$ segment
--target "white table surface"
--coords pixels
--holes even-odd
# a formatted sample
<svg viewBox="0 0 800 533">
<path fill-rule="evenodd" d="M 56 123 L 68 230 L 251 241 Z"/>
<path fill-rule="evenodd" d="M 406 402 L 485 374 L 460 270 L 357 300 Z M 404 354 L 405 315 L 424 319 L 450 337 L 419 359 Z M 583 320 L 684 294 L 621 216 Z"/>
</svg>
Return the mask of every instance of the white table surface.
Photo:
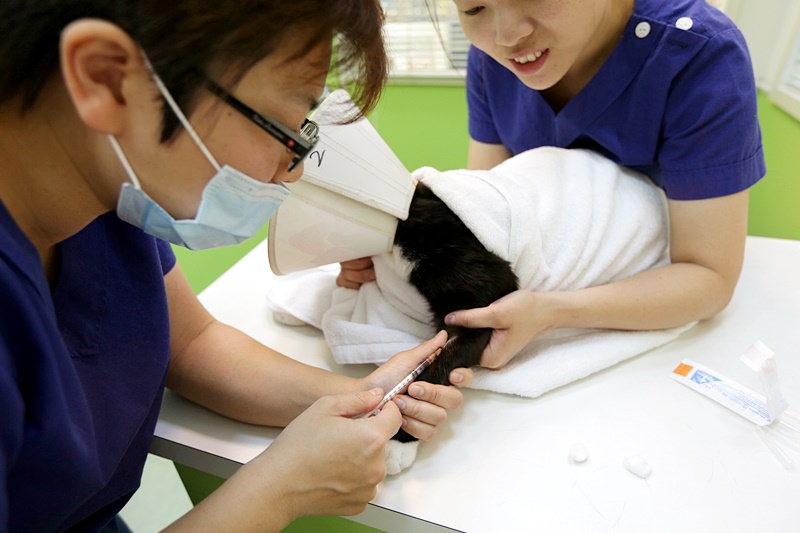
<svg viewBox="0 0 800 533">
<path fill-rule="evenodd" d="M 775 351 L 783 393 L 795 413 L 800 412 L 800 241 L 748 237 L 742 278 L 730 306 L 717 317 L 701 324 L 668 345 L 532 400 L 467 389 L 463 408 L 452 413 L 434 440 L 422 444 L 413 467 L 384 481 L 376 499 L 357 520 L 388 531 L 440 531 L 446 528 L 474 532 L 544 531 L 574 532 L 773 532 L 800 531 L 800 452 L 789 452 L 797 464 L 794 471 L 785 470 L 760 439 L 751 423 L 669 378 L 680 359 L 691 358 L 747 386 L 759 389 L 758 376 L 738 360 L 742 352 L 758 338 Z M 369 372 L 369 367 L 335 365 L 318 330 L 309 327 L 291 328 L 274 323 L 264 298 L 274 277 L 268 267 L 266 245 L 262 243 L 203 292 L 200 298 L 217 318 L 240 328 L 258 340 L 307 363 L 356 376 Z M 212 413 L 168 392 L 165 398 L 152 452 L 224 478 L 268 446 L 279 430 L 242 424 Z M 654 470 L 644 481 L 624 469 L 623 459 L 641 454 Z M 590 452 L 588 462 L 574 465 L 567 457 L 572 443 L 580 443 Z"/>
</svg>

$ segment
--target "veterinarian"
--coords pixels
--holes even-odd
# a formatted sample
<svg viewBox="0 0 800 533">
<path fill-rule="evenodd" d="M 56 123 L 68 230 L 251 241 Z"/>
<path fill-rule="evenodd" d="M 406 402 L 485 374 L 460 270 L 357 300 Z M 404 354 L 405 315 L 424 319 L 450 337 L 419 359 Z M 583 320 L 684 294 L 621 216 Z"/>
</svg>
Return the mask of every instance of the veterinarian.
<svg viewBox="0 0 800 533">
<path fill-rule="evenodd" d="M 469 114 L 468 167 L 486 170 L 515 154 L 543 145 L 592 149 L 621 164 L 642 172 L 666 192 L 670 222 L 671 264 L 617 282 L 573 292 L 538 293 L 519 290 L 484 308 L 460 311 L 447 316 L 448 324 L 492 328 L 496 331 L 482 357 L 481 366 L 501 368 L 534 338 L 552 329 L 569 327 L 639 330 L 667 328 L 715 316 L 729 303 L 740 273 L 746 236 L 749 188 L 765 175 L 753 72 L 744 39 L 733 23 L 703 0 L 588 0 L 523 2 L 516 0 L 455 0 L 464 32 L 473 45 L 469 54 L 466 85 Z M 368 259 L 343 264 L 339 284 L 353 287 L 373 276 Z"/>
<path fill-rule="evenodd" d="M 352 419 L 373 409 L 386 391 L 446 340 L 444 334 L 396 357 L 363 379 L 353 379 L 306 366 L 265 347 L 211 317 L 192 292 L 167 241 L 197 249 L 238 242 L 254 234 L 286 195 L 285 185 L 301 176 L 303 158 L 314 144 L 315 128 L 303 120 L 322 92 L 337 36 L 336 60 L 356 76 L 358 101 L 366 112 L 374 105 L 385 78 L 386 62 L 381 35 L 382 16 L 378 1 L 307 0 L 239 3 L 204 1 L 60 0 L 6 0 L 0 10 L 0 286 L 0 531 L 126 531 L 117 514 L 138 487 L 165 386 L 215 411 L 248 423 L 287 427 L 273 444 L 172 527 L 190 531 L 279 531 L 300 514 L 356 514 L 372 499 L 385 471 L 384 444 L 400 427 L 425 440 L 463 399 L 458 389 L 421 383 L 372 418 Z M 455 380 L 467 385 L 472 373 L 463 369 Z"/>
</svg>

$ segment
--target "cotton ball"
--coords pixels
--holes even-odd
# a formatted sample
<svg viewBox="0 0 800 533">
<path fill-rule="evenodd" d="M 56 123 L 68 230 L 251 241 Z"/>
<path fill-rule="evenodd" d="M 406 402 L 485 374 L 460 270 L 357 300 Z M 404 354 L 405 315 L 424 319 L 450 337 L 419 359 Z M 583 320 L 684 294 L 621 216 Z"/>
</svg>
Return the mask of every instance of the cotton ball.
<svg viewBox="0 0 800 533">
<path fill-rule="evenodd" d="M 623 464 L 628 471 L 645 480 L 652 472 L 652 468 L 649 464 L 643 457 L 637 455 L 635 456 L 631 456 L 625 459 Z"/>
<path fill-rule="evenodd" d="M 587 461 L 589 456 L 587 450 L 583 445 L 579 443 L 574 443 L 571 447 L 569 451 L 569 458 L 572 462 L 577 463 L 583 463 Z"/>
</svg>

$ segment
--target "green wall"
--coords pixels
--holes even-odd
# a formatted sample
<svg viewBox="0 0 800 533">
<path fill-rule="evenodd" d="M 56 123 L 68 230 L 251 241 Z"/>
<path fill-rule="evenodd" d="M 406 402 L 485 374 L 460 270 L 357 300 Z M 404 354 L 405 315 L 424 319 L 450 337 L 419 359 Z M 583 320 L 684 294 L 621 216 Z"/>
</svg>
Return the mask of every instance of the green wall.
<svg viewBox="0 0 800 533">
<path fill-rule="evenodd" d="M 771 102 L 763 92 L 759 97 L 759 118 L 761 123 L 764 147 L 767 165 L 767 176 L 751 189 L 749 226 L 748 230 L 751 235 L 796 239 L 800 239 L 800 123 Z"/>
<path fill-rule="evenodd" d="M 466 104 L 463 86 L 437 86 L 397 85 L 387 87 L 376 110 L 370 115 L 369 120 L 410 171 L 425 165 L 442 169 L 465 168 L 468 142 Z"/>
</svg>

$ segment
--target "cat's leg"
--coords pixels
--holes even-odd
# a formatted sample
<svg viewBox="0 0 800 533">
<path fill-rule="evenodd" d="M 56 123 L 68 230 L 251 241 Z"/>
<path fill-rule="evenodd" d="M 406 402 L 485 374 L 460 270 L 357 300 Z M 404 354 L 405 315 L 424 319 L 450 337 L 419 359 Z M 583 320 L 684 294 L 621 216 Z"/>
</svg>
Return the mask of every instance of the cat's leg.
<svg viewBox="0 0 800 533">
<path fill-rule="evenodd" d="M 469 368 L 479 365 L 482 354 L 491 339 L 492 329 L 486 328 L 473 329 L 460 327 L 461 328 L 447 328 L 451 339 L 445 346 L 442 352 L 426 371 L 421 374 L 418 380 L 425 381 L 432 383 L 449 385 L 449 373 L 456 368 Z"/>
<path fill-rule="evenodd" d="M 452 341 L 448 343 L 435 361 L 418 377 L 417 381 L 424 381 L 432 383 L 449 385 L 449 373 L 456 368 L 467 368 L 479 365 L 483 351 L 491 338 L 492 330 L 483 328 L 479 329 L 459 328 L 451 332 Z M 418 440 L 401 429 L 392 439 L 404 443 Z"/>
</svg>

